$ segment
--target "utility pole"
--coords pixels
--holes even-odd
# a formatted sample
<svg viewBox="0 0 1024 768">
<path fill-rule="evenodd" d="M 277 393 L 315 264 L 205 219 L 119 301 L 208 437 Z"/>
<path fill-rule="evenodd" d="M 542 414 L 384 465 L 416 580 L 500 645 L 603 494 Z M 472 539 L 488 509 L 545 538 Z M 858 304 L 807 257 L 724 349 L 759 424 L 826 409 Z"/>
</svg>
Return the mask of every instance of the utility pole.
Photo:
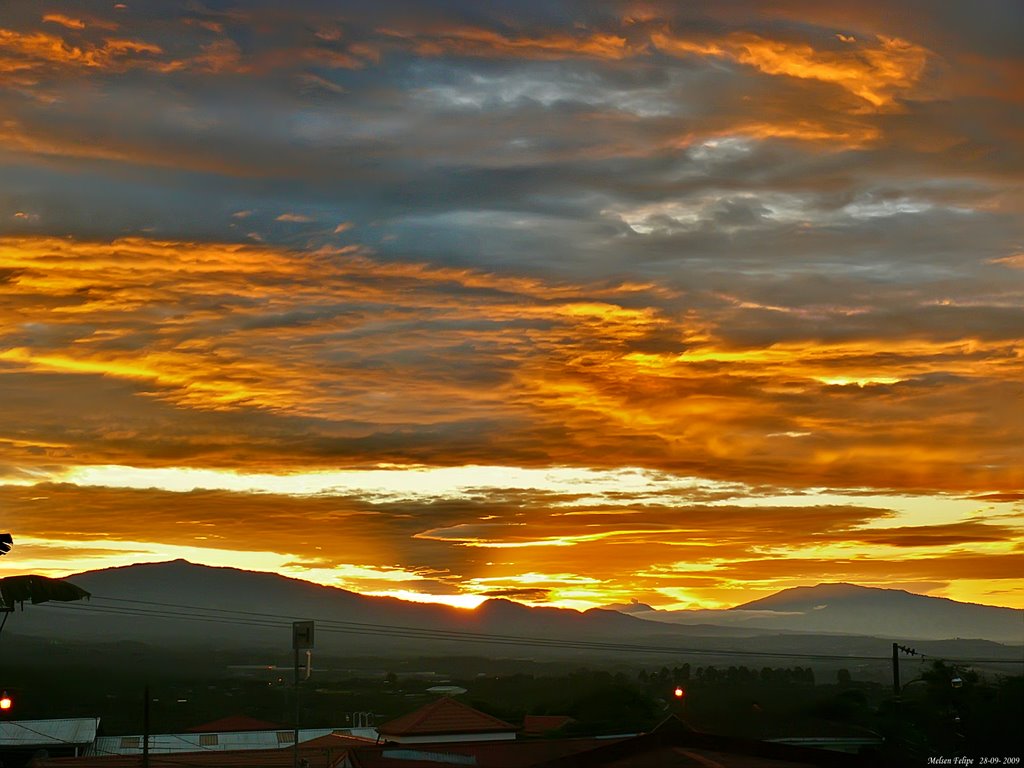
<svg viewBox="0 0 1024 768">
<path fill-rule="evenodd" d="M 299 731 L 300 706 L 299 701 L 299 652 L 298 647 L 294 647 L 294 681 L 293 685 L 294 701 L 294 721 L 293 744 L 293 768 L 298 768 L 298 753 Z"/>
<path fill-rule="evenodd" d="M 894 642 L 892 644 L 892 668 L 893 690 L 894 696 L 898 698 L 900 694 L 900 681 L 899 658 L 898 654 L 899 648 L 898 644 Z"/>
<path fill-rule="evenodd" d="M 915 649 L 900 645 L 894 642 L 892 644 L 892 664 L 893 686 L 894 697 L 898 700 L 901 694 L 900 674 L 899 665 L 899 651 L 912 656 L 919 656 Z"/>
<path fill-rule="evenodd" d="M 150 729 L 150 691 L 147 683 L 144 687 L 143 731 L 142 758 L 142 768 L 149 768 L 149 751 Z"/>
<path fill-rule="evenodd" d="M 293 625 L 294 677 L 293 693 L 295 710 L 294 715 L 293 748 L 293 768 L 298 768 L 299 762 L 298 752 L 300 708 L 299 701 L 299 666 L 300 650 L 311 650 L 314 646 L 314 621 L 295 621 Z"/>
</svg>

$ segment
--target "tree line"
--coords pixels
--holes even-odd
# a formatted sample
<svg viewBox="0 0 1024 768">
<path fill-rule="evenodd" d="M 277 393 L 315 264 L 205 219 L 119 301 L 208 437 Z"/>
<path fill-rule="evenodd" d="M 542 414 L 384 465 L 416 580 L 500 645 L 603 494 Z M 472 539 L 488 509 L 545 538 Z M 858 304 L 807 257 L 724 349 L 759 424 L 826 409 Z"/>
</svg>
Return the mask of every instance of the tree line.
<svg viewBox="0 0 1024 768">
<path fill-rule="evenodd" d="M 766 683 L 786 685 L 815 685 L 815 673 L 811 667 L 773 667 L 751 668 L 744 665 L 732 665 L 720 668 L 713 665 L 692 667 L 688 662 L 671 668 L 665 666 L 656 671 L 641 670 L 638 674 L 638 681 L 645 686 L 654 683 L 670 685 L 681 685 L 691 683 L 703 684 L 726 683 Z M 850 679 L 847 671 L 846 680 Z"/>
</svg>

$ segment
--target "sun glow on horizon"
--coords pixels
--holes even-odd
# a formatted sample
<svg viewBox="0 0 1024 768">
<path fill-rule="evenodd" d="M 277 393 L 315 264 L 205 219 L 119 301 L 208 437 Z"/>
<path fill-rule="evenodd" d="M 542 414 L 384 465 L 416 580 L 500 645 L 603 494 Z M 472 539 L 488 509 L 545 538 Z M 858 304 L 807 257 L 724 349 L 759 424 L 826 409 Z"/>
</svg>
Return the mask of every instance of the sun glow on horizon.
<svg viewBox="0 0 1024 768">
<path fill-rule="evenodd" d="M 477 608 L 489 598 L 480 595 L 466 594 L 441 594 L 423 593 L 410 590 L 380 590 L 362 593 L 368 596 L 392 598 L 408 602 L 435 604 L 443 605 L 464 610 L 471 611 Z"/>
<path fill-rule="evenodd" d="M 180 557 L 207 565 L 271 572 L 364 594 L 471 609 L 493 596 L 528 604 L 587 610 L 635 597 L 667 608 L 716 609 L 748 601 L 751 589 L 763 596 L 793 584 L 832 580 L 877 582 L 873 558 L 888 563 L 893 574 L 926 573 L 945 557 L 1014 559 L 1023 528 L 1018 501 L 979 500 L 978 495 L 881 493 L 876 489 L 785 489 L 748 486 L 632 468 L 616 470 L 482 466 L 436 467 L 390 465 L 384 468 L 275 474 L 181 468 L 79 467 L 64 474 L 39 478 L 35 486 L 8 485 L 32 509 L 45 509 L 54 493 L 141 494 L 189 495 L 192 523 L 175 525 L 175 545 L 136 537 L 94 540 L 18 535 L 20 560 L 0 563 L 0 570 L 63 576 L 72 572 Z M 406 546 L 422 541 L 449 551 L 486 552 L 496 562 L 475 566 L 470 576 L 458 576 L 448 568 L 401 565 L 401 556 L 382 554 L 389 565 L 374 565 L 373 544 L 355 562 L 339 560 L 340 543 L 332 533 L 292 538 L 277 551 L 256 551 L 242 541 L 230 549 L 231 534 L 220 524 L 204 522 L 209 504 L 291 501 L 345 511 L 346 526 L 398 505 L 479 504 L 482 498 L 510 496 L 549 510 L 529 524 L 499 515 L 472 513 L 450 526 L 405 528 Z M 767 536 L 763 542 L 725 525 L 717 534 L 706 529 L 719 514 L 766 515 L 800 531 L 800 516 L 829 510 L 855 521 L 840 534 Z M 991 583 L 976 579 L 932 592 L 980 602 L 1019 603 L 992 589 Z M 777 575 L 749 573 L 745 583 L 736 578 L 736 569 L 782 559 L 788 565 Z M 621 566 L 601 565 L 601 553 L 631 552 Z M 833 567 L 818 577 L 798 577 L 801 571 L 811 573 L 826 563 Z M 655 517 L 649 525 L 637 517 L 636 504 Z M 699 515 L 694 528 L 685 521 L 694 512 Z M 1002 579 L 1006 588 L 1021 580 Z"/>
</svg>

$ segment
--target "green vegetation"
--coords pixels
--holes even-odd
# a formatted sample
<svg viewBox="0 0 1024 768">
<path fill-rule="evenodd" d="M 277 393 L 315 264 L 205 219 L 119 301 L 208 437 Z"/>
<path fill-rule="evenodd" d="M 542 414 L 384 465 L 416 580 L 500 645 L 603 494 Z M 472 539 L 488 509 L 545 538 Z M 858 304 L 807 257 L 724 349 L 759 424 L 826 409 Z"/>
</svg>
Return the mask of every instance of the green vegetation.
<svg viewBox="0 0 1024 768">
<path fill-rule="evenodd" d="M 986 680 L 973 671 L 957 669 L 937 660 L 920 677 L 905 684 L 899 702 L 890 698 L 884 701 L 878 716 L 883 720 L 883 729 L 893 752 L 924 762 L 931 755 L 1021 756 L 1020 724 L 1024 722 L 1024 677 L 1018 676 Z"/>
</svg>

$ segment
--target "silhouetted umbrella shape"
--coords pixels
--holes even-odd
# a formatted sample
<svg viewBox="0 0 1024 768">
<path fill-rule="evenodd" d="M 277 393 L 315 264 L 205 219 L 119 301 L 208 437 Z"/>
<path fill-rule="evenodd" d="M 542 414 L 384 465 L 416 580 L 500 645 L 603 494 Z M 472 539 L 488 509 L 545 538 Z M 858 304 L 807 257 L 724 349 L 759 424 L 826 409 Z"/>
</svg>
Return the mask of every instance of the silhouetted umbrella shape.
<svg viewBox="0 0 1024 768">
<path fill-rule="evenodd" d="M 0 578 L 0 607 L 10 610 L 14 604 L 29 601 L 34 605 L 52 600 L 66 602 L 91 597 L 89 592 L 67 581 L 29 574 Z"/>
</svg>

